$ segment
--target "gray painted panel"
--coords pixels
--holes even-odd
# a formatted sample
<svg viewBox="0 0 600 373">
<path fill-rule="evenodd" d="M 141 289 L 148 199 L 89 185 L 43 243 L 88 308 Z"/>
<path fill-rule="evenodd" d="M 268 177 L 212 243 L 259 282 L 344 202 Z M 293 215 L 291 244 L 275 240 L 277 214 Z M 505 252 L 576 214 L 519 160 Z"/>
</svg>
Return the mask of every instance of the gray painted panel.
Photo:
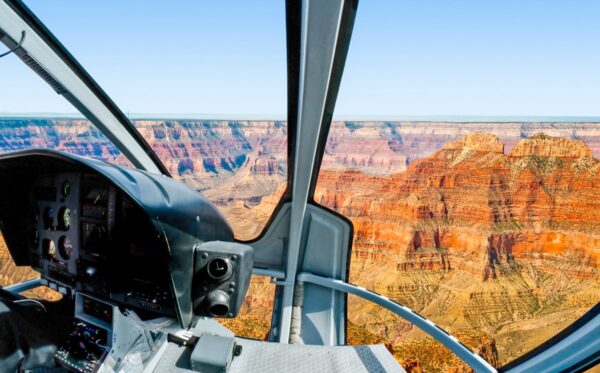
<svg viewBox="0 0 600 373">
<path fill-rule="evenodd" d="M 291 203 L 286 203 L 278 210 L 277 214 L 268 228 L 267 232 L 258 240 L 248 244 L 254 248 L 254 256 L 255 268 L 283 269 L 284 263 L 284 250 L 289 232 L 290 216 Z"/>
<path fill-rule="evenodd" d="M 305 252 L 301 270 L 346 281 L 348 252 L 351 229 L 346 221 L 324 209 L 309 204 L 308 211 L 311 217 Z M 301 324 L 301 339 L 307 344 L 339 345 L 345 343 L 345 295 L 332 289 L 320 288 L 314 285 L 306 284 L 304 290 L 303 310 Z"/>
</svg>

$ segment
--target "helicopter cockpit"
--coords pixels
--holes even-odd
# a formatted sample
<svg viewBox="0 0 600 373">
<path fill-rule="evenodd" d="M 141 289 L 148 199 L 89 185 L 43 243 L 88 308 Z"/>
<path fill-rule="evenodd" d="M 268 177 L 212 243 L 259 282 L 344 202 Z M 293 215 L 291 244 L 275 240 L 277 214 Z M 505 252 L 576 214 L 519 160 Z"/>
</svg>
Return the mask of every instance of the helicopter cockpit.
<svg viewBox="0 0 600 373">
<path fill-rule="evenodd" d="M 214 317 L 234 317 L 238 313 L 248 286 L 253 263 L 252 248 L 234 243 L 231 229 L 222 215 L 206 200 L 189 188 L 168 178 L 50 151 L 39 150 L 12 154 L 1 161 L 3 178 L 14 182 L 2 186 L 3 234 L 17 264 L 30 266 L 41 274 L 39 283 L 63 295 L 64 304 L 70 304 L 73 326 L 62 343 L 58 345 L 55 356 L 64 365 L 84 371 L 95 371 L 110 352 L 118 354 L 122 345 L 123 331 L 115 325 L 116 320 L 124 315 L 118 310 L 123 309 L 141 320 L 162 318 L 163 322 L 189 327 L 193 316 Z M 115 362 L 124 356 L 109 356 Z"/>
<path fill-rule="evenodd" d="M 20 0 L 0 0 L 0 40 L 8 49 L 0 57 L 22 62 L 79 112 L 78 116 L 4 115 L 0 107 L 0 229 L 8 257 L 16 266 L 30 269 L 35 278 L 15 276 L 0 258 L 0 285 L 13 277 L 21 281 L 0 288 L 0 371 L 88 372 L 422 372 L 421 365 L 412 356 L 431 355 L 428 343 L 435 342 L 442 357 L 466 372 L 541 372 L 582 371 L 600 362 L 600 303 L 580 289 L 597 280 L 595 254 L 566 252 L 578 265 L 567 268 L 574 277 L 583 278 L 576 294 L 551 296 L 547 303 L 565 303 L 570 307 L 551 313 L 533 295 L 543 283 L 545 290 L 568 287 L 565 280 L 515 262 L 511 251 L 523 229 L 506 206 L 494 207 L 507 187 L 500 182 L 533 164 L 543 171 L 572 162 L 591 196 L 598 162 L 588 148 L 553 163 L 534 156 L 485 180 L 483 187 L 493 201 L 460 207 L 475 216 L 483 204 L 490 226 L 461 225 L 469 233 L 443 233 L 462 244 L 457 255 L 485 261 L 484 280 L 475 265 L 455 276 L 440 229 L 452 225 L 442 188 L 467 180 L 464 194 L 477 195 L 472 175 L 482 169 L 493 174 L 496 169 L 482 164 L 491 159 L 494 167 L 512 164 L 498 138 L 480 135 L 439 145 L 431 164 L 410 165 L 418 155 L 411 136 L 422 129 L 431 135 L 435 119 L 422 124 L 408 122 L 404 140 L 393 121 L 332 123 L 358 7 L 358 0 L 285 1 L 282 43 L 287 61 L 281 75 L 287 84 L 287 113 L 284 120 L 226 120 L 141 116 L 136 120 L 125 114 L 41 20 Z M 499 362 L 495 341 L 475 346 L 468 343 L 473 327 L 486 322 L 501 332 L 504 351 L 538 331 L 544 335 L 524 347 L 517 346 Z M 409 169 L 445 170 L 458 164 L 468 175 L 427 178 L 422 196 L 415 192 L 419 180 L 394 171 Z M 541 314 L 562 332 L 554 334 L 540 322 L 533 327 L 517 307 L 504 310 L 493 288 L 508 298 L 511 291 L 530 315 Z M 551 252 L 536 247 L 531 262 L 561 263 L 554 251 L 561 225 L 545 237 Z M 358 141 L 345 146 L 346 155 L 334 155 L 335 139 L 329 136 L 334 129 L 336 136 L 359 134 L 374 141 L 366 145 Z M 351 200 L 318 187 L 320 178 L 328 178 L 337 193 L 343 187 L 364 191 L 366 184 L 374 191 Z M 541 202 L 556 203 L 532 193 L 523 198 L 533 218 L 542 214 Z M 407 238 L 397 232 L 402 224 L 409 226 L 407 261 L 388 242 Z M 576 237 L 598 243 L 596 225 L 579 224 Z M 170 47 L 160 26 L 139 35 Z M 198 21 L 188 14 L 177 37 L 185 47 L 191 46 L 184 32 Z M 496 307 L 476 320 L 468 308 L 477 302 Z M 381 174 L 359 171 L 366 164 L 405 184 L 389 186 Z M 371 276 L 369 286 L 352 284 L 350 270 Z M 597 124 L 579 123 L 570 135 L 575 140 Z M 424 270 L 395 283 L 390 280 L 405 268 Z M 407 336 L 418 337 L 415 344 L 398 350 L 393 344 Z M 372 207 L 391 211 L 393 218 L 369 216 Z M 460 163 L 473 154 L 478 157 L 475 172 Z M 496 280 L 496 272 L 517 278 L 515 286 Z M 207 61 L 192 52 L 177 57 L 200 64 Z M 448 132 L 458 127 L 453 123 L 439 131 L 441 138 L 456 140 Z M 468 303 L 460 313 L 448 311 L 451 302 Z M 233 225 L 252 226 L 248 237 L 239 235 Z M 482 290 L 462 286 L 476 275 Z M 550 188 L 536 178 L 530 189 L 546 191 Z M 359 307 L 363 316 L 351 320 L 348 308 Z M 173 62 L 159 53 L 147 57 L 165 64 Z M 264 8 L 249 6 L 243 11 L 255 16 Z M 320 167 L 327 162 L 336 163 L 324 176 Z M 216 55 L 212 67 L 230 62 Z M 517 205 L 521 195 L 500 201 Z M 450 319 L 466 329 L 448 329 Z M 431 294 L 441 289 L 449 290 L 436 299 Z M 550 142 L 549 137 L 538 133 L 534 139 Z M 524 128 L 510 127 L 521 139 Z M 363 159 L 354 148 L 371 152 Z M 246 317 L 250 307 L 261 317 Z M 257 36 L 271 33 L 257 26 Z M 398 300 L 404 291 L 410 304 Z M 367 325 L 380 315 L 385 321 Z M 247 192 L 252 181 L 258 193 Z M 568 199 L 566 207 L 582 206 Z M 377 332 L 396 340 L 388 343 Z M 61 142 L 58 128 L 69 140 Z M 92 137 L 97 143 L 77 142 Z M 236 96 L 225 86 L 225 96 Z M 570 322 L 556 321 L 567 314 Z M 385 147 L 383 159 L 375 153 Z M 435 220 L 439 210 L 446 219 Z M 533 144 L 520 152 L 533 152 Z M 202 96 L 210 103 L 211 91 Z M 364 185 L 353 177 L 361 174 Z M 449 278 L 446 283 L 428 281 Z M 429 198 L 436 208 L 425 205 Z"/>
</svg>

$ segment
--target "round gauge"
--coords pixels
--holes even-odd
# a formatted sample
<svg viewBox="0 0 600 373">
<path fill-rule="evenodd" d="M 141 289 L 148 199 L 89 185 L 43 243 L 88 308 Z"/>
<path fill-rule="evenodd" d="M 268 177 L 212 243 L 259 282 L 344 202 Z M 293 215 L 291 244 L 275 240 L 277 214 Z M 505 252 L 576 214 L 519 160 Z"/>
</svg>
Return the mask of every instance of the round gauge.
<svg viewBox="0 0 600 373">
<path fill-rule="evenodd" d="M 54 222 L 55 212 L 51 207 L 47 207 L 44 209 L 43 218 L 44 228 L 47 229 L 52 229 L 54 225 Z"/>
<path fill-rule="evenodd" d="M 224 280 L 230 276 L 232 271 L 230 263 L 227 259 L 217 257 L 210 260 L 207 265 L 207 271 L 209 276 L 218 281 Z"/>
<path fill-rule="evenodd" d="M 61 189 L 61 193 L 63 197 L 67 197 L 70 193 L 71 189 L 71 185 L 69 181 L 67 179 L 62 185 Z"/>
<path fill-rule="evenodd" d="M 70 226 L 71 220 L 71 210 L 67 207 L 63 207 L 59 210 L 58 219 L 59 227 L 63 230 L 68 230 Z"/>
<path fill-rule="evenodd" d="M 58 248 L 60 256 L 65 260 L 69 260 L 71 256 L 73 251 L 73 246 L 71 240 L 66 236 L 61 236 L 59 239 L 58 244 Z"/>
<path fill-rule="evenodd" d="M 43 253 L 46 258 L 50 259 L 54 259 L 56 255 L 56 247 L 53 240 L 49 239 L 44 239 L 43 242 Z"/>
<path fill-rule="evenodd" d="M 35 223 L 37 223 L 39 220 L 40 215 L 39 206 L 36 204 L 35 203 L 33 210 L 33 218 Z"/>
</svg>

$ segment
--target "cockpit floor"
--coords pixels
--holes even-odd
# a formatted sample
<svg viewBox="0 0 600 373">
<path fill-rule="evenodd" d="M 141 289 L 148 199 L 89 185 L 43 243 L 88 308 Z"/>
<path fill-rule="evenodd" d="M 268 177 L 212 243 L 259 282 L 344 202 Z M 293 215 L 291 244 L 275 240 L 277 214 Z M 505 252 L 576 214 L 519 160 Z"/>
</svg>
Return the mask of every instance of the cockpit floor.
<svg viewBox="0 0 600 373">
<path fill-rule="evenodd" d="M 347 346 L 323 346 L 292 344 L 283 344 L 259 341 L 240 338 L 235 338 L 236 344 L 242 346 L 242 353 L 233 359 L 229 373 L 246 373 L 259 372 L 264 373 L 287 372 L 292 373 L 321 372 L 326 373 L 349 372 L 406 372 L 383 345 Z M 170 343 L 164 352 L 154 372 L 191 372 L 190 361 L 191 349 L 183 347 Z"/>
</svg>

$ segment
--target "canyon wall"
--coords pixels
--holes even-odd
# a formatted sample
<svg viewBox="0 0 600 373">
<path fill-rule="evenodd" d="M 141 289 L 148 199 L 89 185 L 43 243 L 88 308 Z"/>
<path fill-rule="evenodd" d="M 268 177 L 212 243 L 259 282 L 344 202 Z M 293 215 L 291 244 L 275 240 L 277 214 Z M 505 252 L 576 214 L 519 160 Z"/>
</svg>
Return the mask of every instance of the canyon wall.
<svg viewBox="0 0 600 373">
<path fill-rule="evenodd" d="M 233 225 L 239 238 L 250 239 L 259 233 L 270 215 L 262 206 L 255 214 L 252 209 L 262 203 L 263 198 L 280 194 L 287 175 L 287 122 L 278 121 L 208 120 L 133 120 L 134 124 L 174 177 L 183 181 L 200 191 L 214 203 L 226 210 Z M 518 141 L 542 131 L 548 135 L 584 141 L 597 159 L 600 155 L 600 123 L 526 122 L 480 122 L 358 121 L 333 121 L 328 138 L 322 168 L 332 170 L 358 170 L 370 175 L 390 175 L 403 170 L 410 164 L 439 150 L 443 145 L 473 132 L 483 132 L 496 135 L 509 151 Z M 112 144 L 89 121 L 72 119 L 54 119 L 0 118 L 0 151 L 4 152 L 33 147 L 49 147 L 124 165 L 130 164 Z M 256 215 L 253 226 L 249 225 L 246 213 Z"/>
<path fill-rule="evenodd" d="M 326 152 L 323 163 L 324 169 L 355 169 L 371 174 L 385 175 L 402 170 L 413 161 L 427 156 L 442 148 L 445 144 L 461 138 L 470 133 L 479 132 L 492 134 L 499 138 L 508 151 L 521 139 L 530 137 L 537 133 L 543 132 L 550 136 L 581 140 L 589 147 L 596 158 L 600 158 L 600 123 L 529 122 L 436 122 L 402 121 L 334 121 L 331 126 Z"/>
<path fill-rule="evenodd" d="M 539 345 L 587 311 L 600 300 L 597 259 L 600 254 L 600 165 L 600 123 L 460 123 L 438 122 L 348 122 L 332 122 L 315 198 L 319 202 L 348 216 L 354 223 L 355 233 L 351 265 L 351 280 L 411 307 L 458 336 L 460 340 L 495 364 L 501 365 Z M 133 122 L 173 175 L 197 189 L 220 207 L 234 227 L 237 238 L 250 239 L 258 235 L 283 193 L 287 174 L 287 123 L 268 121 L 150 120 Z M 386 342 L 405 367 L 418 371 L 459 371 L 466 369 L 451 353 L 409 324 L 368 303 L 349 296 L 349 339 L 357 343 Z M 85 120 L 0 119 L 0 152 L 33 147 L 50 147 L 121 164 L 129 163 L 99 131 Z M 273 290 L 271 285 L 255 280 L 244 307 L 245 316 L 229 325 L 247 336 L 262 338 L 268 329 Z M 0 258 L 1 285 L 33 275 L 25 269 L 14 270 L 7 258 Z"/>
<path fill-rule="evenodd" d="M 388 176 L 370 175 L 354 170 L 322 170 L 314 200 L 349 217 L 354 225 L 355 233 L 351 265 L 351 281 L 375 290 L 414 309 L 460 337 L 474 349 L 483 348 L 490 352 L 491 340 L 497 355 L 489 358 L 502 365 L 535 347 L 575 320 L 600 300 L 600 286 L 598 275 L 600 264 L 600 162 L 592 157 L 592 150 L 581 141 L 554 137 L 540 133 L 518 142 L 509 150 L 496 136 L 486 133 L 474 133 L 450 142 L 428 157 L 412 162 L 405 171 Z M 350 299 L 349 321 L 391 342 L 401 360 L 403 351 L 425 349 L 419 364 L 430 370 L 446 370 L 449 366 L 440 365 L 444 349 L 407 324 L 366 303 Z"/>
</svg>

